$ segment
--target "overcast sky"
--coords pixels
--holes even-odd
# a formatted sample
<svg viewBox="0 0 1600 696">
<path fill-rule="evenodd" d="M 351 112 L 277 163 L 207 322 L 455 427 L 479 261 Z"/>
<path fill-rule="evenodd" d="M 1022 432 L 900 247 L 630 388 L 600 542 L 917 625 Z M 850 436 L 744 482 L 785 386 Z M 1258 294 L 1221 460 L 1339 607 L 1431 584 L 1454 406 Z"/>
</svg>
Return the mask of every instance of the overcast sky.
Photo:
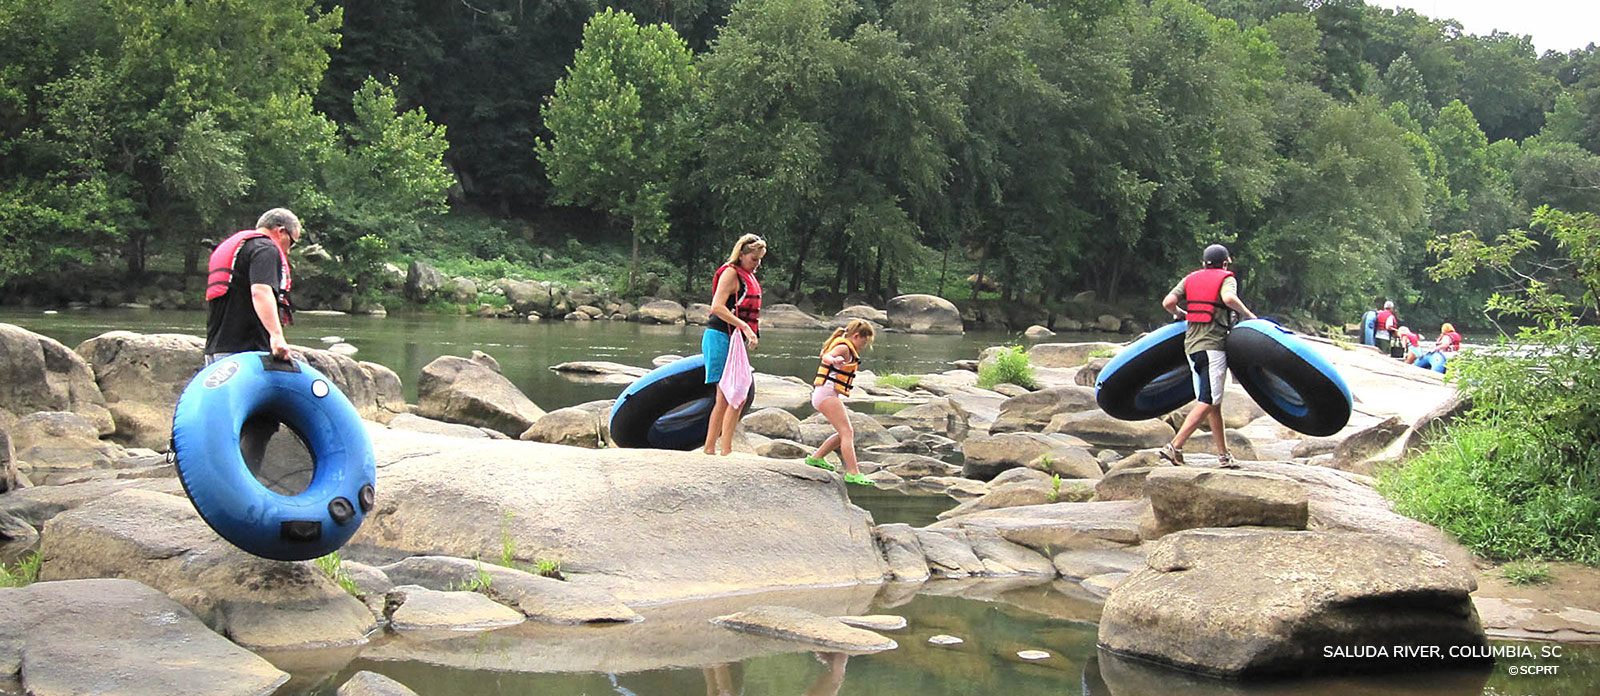
<svg viewBox="0 0 1600 696">
<path fill-rule="evenodd" d="M 1369 5 L 1391 8 L 1402 7 L 1414 9 L 1420 14 L 1437 19 L 1456 19 L 1467 33 L 1485 35 L 1497 30 L 1522 35 L 1531 35 L 1533 43 L 1540 54 L 1547 50 L 1566 51 L 1583 48 L 1590 43 L 1600 43 L 1600 0 L 1366 0 Z"/>
</svg>

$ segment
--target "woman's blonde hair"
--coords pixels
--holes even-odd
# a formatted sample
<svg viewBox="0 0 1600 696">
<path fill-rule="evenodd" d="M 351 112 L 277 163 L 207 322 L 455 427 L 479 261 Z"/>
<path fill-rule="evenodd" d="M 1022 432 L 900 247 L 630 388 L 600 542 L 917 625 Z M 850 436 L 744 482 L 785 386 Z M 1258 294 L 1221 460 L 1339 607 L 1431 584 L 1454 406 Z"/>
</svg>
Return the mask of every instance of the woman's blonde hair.
<svg viewBox="0 0 1600 696">
<path fill-rule="evenodd" d="M 866 336 L 869 344 L 875 336 L 875 330 L 872 323 L 862 319 L 857 318 L 849 321 L 845 327 L 836 328 L 824 345 L 844 336 Z"/>
<path fill-rule="evenodd" d="M 745 234 L 738 239 L 735 243 L 726 264 L 733 265 L 738 265 L 741 258 L 744 254 L 756 250 L 766 250 L 766 242 L 759 236 L 755 234 Z"/>
</svg>

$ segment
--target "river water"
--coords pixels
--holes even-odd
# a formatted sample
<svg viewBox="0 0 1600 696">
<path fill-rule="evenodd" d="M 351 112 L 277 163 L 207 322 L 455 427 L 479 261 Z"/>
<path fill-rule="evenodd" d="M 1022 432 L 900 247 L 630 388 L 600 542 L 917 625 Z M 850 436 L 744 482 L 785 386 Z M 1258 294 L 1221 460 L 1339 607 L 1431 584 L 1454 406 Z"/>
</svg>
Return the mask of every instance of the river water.
<svg viewBox="0 0 1600 696">
<path fill-rule="evenodd" d="M 645 656 L 639 640 L 616 633 L 649 627 L 653 612 L 682 613 L 696 608 L 642 608 L 647 621 L 628 627 L 526 627 L 434 638 L 420 648 L 410 636 L 380 636 L 362 650 L 289 653 L 266 656 L 295 677 L 277 696 L 331 695 L 354 671 L 370 670 L 395 678 L 424 696 L 539 694 L 670 696 L 679 694 L 932 696 L 980 694 L 1255 696 L 1382 694 L 1397 696 L 1493 695 L 1588 696 L 1600 693 L 1600 647 L 1568 644 L 1556 660 L 1503 660 L 1488 671 L 1433 670 L 1359 678 L 1307 679 L 1244 684 L 1211 680 L 1113 658 L 1094 647 L 1099 603 L 1074 591 L 1073 584 L 1003 581 L 935 582 L 910 597 L 887 586 L 816 590 L 801 604 L 838 600 L 838 612 L 895 614 L 909 619 L 908 629 L 886 634 L 900 642 L 897 650 L 845 659 L 779 645 L 752 648 L 726 661 L 705 661 L 686 645 L 679 659 Z M 573 360 L 605 360 L 647 367 L 656 355 L 697 353 L 701 329 L 606 322 L 527 322 L 430 315 L 397 315 L 388 317 L 299 315 L 287 332 L 292 344 L 325 348 L 323 337 L 339 337 L 360 349 L 355 358 L 386 365 L 399 374 L 412 402 L 420 369 L 440 355 L 468 355 L 476 348 L 496 357 L 509 379 L 546 410 L 615 396 L 621 387 L 578 383 L 549 371 L 550 365 Z M 0 308 L 0 320 L 52 337 L 71 347 L 108 330 L 204 335 L 204 313 L 121 309 L 58 312 Z M 1014 334 L 975 331 L 962 336 L 881 335 L 867 358 L 867 370 L 913 374 L 946 370 L 951 360 L 975 358 L 984 347 L 1018 341 Z M 821 332 L 770 330 L 752 357 L 761 372 L 806 377 L 813 371 Z M 876 490 L 851 492 L 882 523 L 927 524 L 955 503 L 945 496 L 916 497 Z M 756 595 L 704 609 L 711 615 L 744 606 L 794 600 Z M 942 632 L 967 641 L 956 647 L 933 647 L 926 639 Z M 1510 675 L 1516 667 L 1552 665 L 1556 674 Z M 1017 658 L 1020 650 L 1045 650 L 1052 656 L 1036 663 Z M 1061 341 L 1120 339 L 1078 333 L 1050 339 Z"/>
</svg>

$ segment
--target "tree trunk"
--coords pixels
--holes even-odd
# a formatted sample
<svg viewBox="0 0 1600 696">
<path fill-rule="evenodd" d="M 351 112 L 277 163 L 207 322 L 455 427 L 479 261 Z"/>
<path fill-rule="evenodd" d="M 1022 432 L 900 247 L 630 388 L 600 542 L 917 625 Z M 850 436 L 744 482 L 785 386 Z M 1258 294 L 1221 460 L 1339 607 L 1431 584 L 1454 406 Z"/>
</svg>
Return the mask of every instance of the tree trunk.
<svg viewBox="0 0 1600 696">
<path fill-rule="evenodd" d="M 883 282 L 883 269 L 885 261 L 885 255 L 881 249 L 876 252 L 876 259 L 872 283 L 872 295 L 875 302 L 882 304 L 883 292 L 884 287 Z"/>
<path fill-rule="evenodd" d="M 971 291 L 973 300 L 978 299 L 980 291 L 984 284 L 986 267 L 988 260 L 988 252 L 987 245 L 983 245 L 980 249 L 980 254 L 975 281 L 972 285 Z"/>
<path fill-rule="evenodd" d="M 629 272 L 628 291 L 630 294 L 636 291 L 637 285 L 637 270 L 639 262 L 640 220 L 636 215 L 633 219 L 632 236 L 632 254 Z"/>
<path fill-rule="evenodd" d="M 803 275 L 804 264 L 808 254 L 809 246 L 814 235 L 814 228 L 810 228 L 802 233 L 799 247 L 797 252 L 789 285 L 790 300 L 797 300 Z"/>
<path fill-rule="evenodd" d="M 844 249 L 840 249 L 837 255 L 836 271 L 832 287 L 833 294 L 837 296 L 842 296 L 841 292 L 849 257 L 849 255 Z"/>
<path fill-rule="evenodd" d="M 937 287 L 936 295 L 940 297 L 944 297 L 944 291 L 948 269 L 949 247 L 947 244 L 943 252 L 939 279 Z"/>
</svg>

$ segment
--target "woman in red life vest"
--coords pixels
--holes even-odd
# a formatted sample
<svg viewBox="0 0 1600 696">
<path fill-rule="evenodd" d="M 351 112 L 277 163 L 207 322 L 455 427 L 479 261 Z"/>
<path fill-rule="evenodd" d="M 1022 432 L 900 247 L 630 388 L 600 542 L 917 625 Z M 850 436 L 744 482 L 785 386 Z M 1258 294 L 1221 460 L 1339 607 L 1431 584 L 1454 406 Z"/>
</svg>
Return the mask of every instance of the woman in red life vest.
<svg viewBox="0 0 1600 696">
<path fill-rule="evenodd" d="M 1404 352 L 1402 357 L 1407 364 L 1412 364 L 1424 354 L 1420 346 L 1420 336 L 1403 325 L 1397 331 L 1397 345 L 1401 346 Z"/>
<path fill-rule="evenodd" d="M 823 458 L 829 453 L 837 450 L 845 467 L 844 481 L 860 485 L 873 485 L 859 471 L 854 444 L 853 429 L 841 397 L 849 395 L 858 369 L 861 363 L 861 352 L 869 346 L 875 335 L 873 325 L 865 320 L 853 319 L 845 327 L 835 330 L 822 349 L 819 366 L 814 379 L 813 407 L 825 416 L 837 432 L 821 444 L 815 452 L 804 461 L 809 465 L 829 470 L 835 468 Z"/>
<path fill-rule="evenodd" d="M 1163 308 L 1176 316 L 1181 303 L 1187 324 L 1183 349 L 1189 361 L 1198 403 L 1188 415 L 1173 440 L 1159 451 L 1160 456 L 1176 465 L 1184 464 L 1183 449 L 1188 439 L 1203 421 L 1208 421 L 1217 446 L 1220 466 L 1234 468 L 1226 442 L 1221 411 L 1223 393 L 1227 383 L 1226 338 L 1233 325 L 1228 316 L 1228 309 L 1236 310 L 1245 320 L 1256 317 L 1237 297 L 1237 282 L 1229 268 L 1232 261 L 1228 248 L 1214 243 L 1203 251 L 1203 268 L 1187 275 L 1163 299 Z"/>
<path fill-rule="evenodd" d="M 1460 350 L 1462 338 L 1459 332 L 1457 332 L 1451 323 L 1444 323 L 1441 328 L 1441 334 L 1435 342 L 1434 350 L 1444 353 L 1454 353 Z"/>
<path fill-rule="evenodd" d="M 741 333 L 750 350 L 758 346 L 761 287 L 754 274 L 767 251 L 766 243 L 758 235 L 746 234 L 737 240 L 726 263 L 720 266 L 714 274 L 710 319 L 702 337 L 701 351 L 705 359 L 706 384 L 719 383 L 729 350 L 731 334 L 736 330 Z M 726 398 L 718 388 L 703 450 L 707 454 L 717 454 L 719 442 L 722 455 L 731 454 L 733 433 L 739 417 L 740 409 L 729 408 Z"/>
</svg>

